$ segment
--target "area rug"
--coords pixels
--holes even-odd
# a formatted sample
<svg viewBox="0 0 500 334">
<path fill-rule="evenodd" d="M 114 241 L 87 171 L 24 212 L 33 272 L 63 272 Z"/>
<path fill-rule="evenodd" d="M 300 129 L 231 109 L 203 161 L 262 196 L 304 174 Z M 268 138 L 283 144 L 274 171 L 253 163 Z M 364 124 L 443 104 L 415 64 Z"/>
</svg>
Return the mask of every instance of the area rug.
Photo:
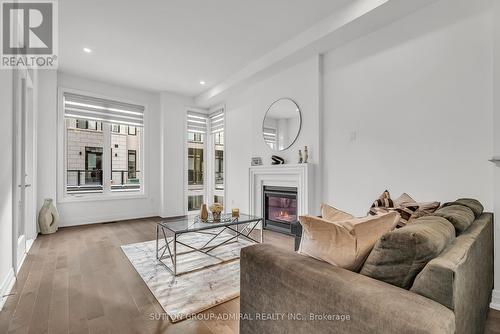
<svg viewBox="0 0 500 334">
<path fill-rule="evenodd" d="M 235 242 L 230 242 L 212 251 L 210 256 L 197 252 L 179 255 L 177 262 L 177 272 L 189 272 L 179 276 L 175 276 L 156 259 L 156 240 L 120 246 L 124 253 L 173 322 L 179 321 L 239 296 L 240 290 L 240 264 L 238 259 L 218 264 L 219 262 L 239 256 L 240 249 L 252 243 L 240 238 Z M 204 234 L 192 233 L 181 235 L 179 240 L 186 244 L 198 247 L 205 244 L 212 236 Z M 178 244 L 178 254 L 190 250 Z M 220 240 L 224 240 L 232 237 L 228 233 L 223 233 Z M 192 271 L 194 269 L 210 265 L 212 266 L 204 269 Z M 160 240 L 160 246 L 164 245 L 164 241 Z"/>
</svg>

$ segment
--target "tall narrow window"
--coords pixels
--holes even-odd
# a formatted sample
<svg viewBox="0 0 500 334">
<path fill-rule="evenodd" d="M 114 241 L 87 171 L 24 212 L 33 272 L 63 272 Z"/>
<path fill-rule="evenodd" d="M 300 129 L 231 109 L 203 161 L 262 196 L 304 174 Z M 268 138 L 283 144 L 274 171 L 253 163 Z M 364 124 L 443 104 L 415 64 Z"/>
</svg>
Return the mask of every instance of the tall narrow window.
<svg viewBox="0 0 500 334">
<path fill-rule="evenodd" d="M 63 98 L 65 125 L 65 138 L 64 142 L 65 150 L 65 191 L 67 195 L 87 193 L 101 193 L 131 191 L 140 191 L 143 177 L 142 172 L 142 137 L 144 129 L 144 107 L 126 103 L 65 92 Z"/>
<path fill-rule="evenodd" d="M 187 206 L 188 212 L 199 210 L 206 197 L 205 170 L 205 164 L 207 124 L 207 116 L 203 114 L 189 111 L 187 115 L 187 176 L 188 180 L 187 191 Z"/>
<path fill-rule="evenodd" d="M 209 118 L 211 134 L 211 146 L 210 151 L 213 180 L 211 183 L 211 197 L 213 197 L 213 202 L 224 204 L 224 110 L 221 108 L 211 114 Z"/>
<path fill-rule="evenodd" d="M 136 177 L 137 170 L 136 157 L 136 150 L 129 150 L 128 153 L 128 178 L 131 179 L 135 179 Z"/>
</svg>

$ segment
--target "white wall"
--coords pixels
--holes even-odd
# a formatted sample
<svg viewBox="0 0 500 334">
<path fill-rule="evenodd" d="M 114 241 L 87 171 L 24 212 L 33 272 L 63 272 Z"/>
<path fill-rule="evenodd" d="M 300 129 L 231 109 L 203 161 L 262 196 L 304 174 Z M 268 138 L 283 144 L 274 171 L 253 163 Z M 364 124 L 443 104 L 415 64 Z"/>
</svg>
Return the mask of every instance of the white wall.
<svg viewBox="0 0 500 334">
<path fill-rule="evenodd" d="M 248 173 L 251 157 L 261 157 L 265 165 L 271 164 L 271 157 L 274 153 L 284 158 L 287 163 L 298 163 L 298 150 L 307 145 L 309 149 L 310 163 L 319 164 L 320 140 L 319 128 L 320 88 L 320 57 L 314 57 L 267 79 L 263 80 L 234 96 L 229 97 L 226 101 L 226 124 L 225 128 L 227 165 L 226 169 L 227 205 L 240 208 L 243 212 L 248 211 Z M 291 98 L 299 105 L 302 115 L 302 128 L 299 136 L 293 147 L 281 152 L 273 152 L 265 143 L 262 136 L 262 124 L 264 116 L 269 106 L 278 99 L 285 97 Z"/>
<path fill-rule="evenodd" d="M 13 174 L 12 165 L 13 150 L 12 131 L 13 127 L 12 82 L 12 71 L 8 70 L 0 70 L 0 109 L 2 112 L 2 122 L 4 125 L 0 134 L 0 156 L 4 157 L 4 161 L 0 165 L 0 183 L 3 187 L 0 187 L 0 310 L 4 301 L 1 296 L 6 293 L 10 283 L 10 279 L 13 275 L 12 262 L 12 191 Z"/>
<path fill-rule="evenodd" d="M 375 198 L 386 188 L 396 196 L 405 191 L 420 201 L 436 200 L 450 201 L 462 196 L 478 198 L 489 211 L 493 210 L 492 193 L 492 164 L 487 161 L 492 155 L 491 103 L 492 99 L 492 61 L 491 20 L 488 12 L 484 11 L 487 1 L 469 1 L 443 0 L 393 24 L 324 55 L 324 151 L 323 196 L 324 200 L 350 212 L 360 215 L 365 214 Z"/>
<path fill-rule="evenodd" d="M 187 107 L 192 106 L 193 102 L 192 98 L 165 92 L 161 94 L 161 110 L 162 118 L 161 120 L 162 132 L 161 142 L 163 155 L 162 164 L 162 190 L 160 214 L 163 217 L 171 217 L 184 215 L 186 211 L 184 194 L 185 176 L 184 161 L 185 157 L 186 129 L 185 124 Z"/>
<path fill-rule="evenodd" d="M 494 3 L 494 10 L 492 14 L 492 18 L 494 23 L 494 45 L 493 56 L 494 60 L 493 65 L 493 126 L 494 133 L 493 142 L 493 150 L 494 156 L 499 157 L 500 155 L 500 2 L 496 1 Z M 495 281 L 495 290 L 493 294 L 492 306 L 500 310 L 500 228 L 497 223 L 495 230 L 495 238 L 496 242 L 495 253 L 495 266 L 496 270 Z M 500 217 L 500 162 L 494 168 L 494 212 L 496 217 Z"/>
<path fill-rule="evenodd" d="M 38 78 L 39 85 L 38 92 L 38 107 L 39 113 L 38 120 L 37 157 L 38 155 L 37 172 L 37 202 L 38 212 L 43 204 L 44 199 L 49 198 L 56 199 L 57 179 L 57 151 L 56 147 L 57 139 L 57 131 L 55 131 L 57 124 L 57 71 L 51 70 L 40 70 Z"/>
</svg>

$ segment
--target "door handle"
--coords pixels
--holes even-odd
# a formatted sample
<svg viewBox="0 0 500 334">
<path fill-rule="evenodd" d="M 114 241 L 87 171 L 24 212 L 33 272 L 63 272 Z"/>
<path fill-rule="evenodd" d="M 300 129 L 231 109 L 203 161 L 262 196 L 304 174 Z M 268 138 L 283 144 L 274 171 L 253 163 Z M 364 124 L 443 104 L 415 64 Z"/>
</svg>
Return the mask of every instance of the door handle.
<svg viewBox="0 0 500 334">
<path fill-rule="evenodd" d="M 31 187 L 31 184 L 25 184 L 24 186 L 25 188 L 30 187 Z M 19 188 L 24 187 L 22 185 L 18 185 Z"/>
</svg>

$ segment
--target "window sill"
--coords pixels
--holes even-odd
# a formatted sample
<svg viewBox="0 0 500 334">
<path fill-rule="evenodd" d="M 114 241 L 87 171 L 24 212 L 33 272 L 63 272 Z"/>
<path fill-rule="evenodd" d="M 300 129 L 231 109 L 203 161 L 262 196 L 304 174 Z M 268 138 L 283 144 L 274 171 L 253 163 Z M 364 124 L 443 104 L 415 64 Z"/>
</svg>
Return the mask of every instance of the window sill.
<svg viewBox="0 0 500 334">
<path fill-rule="evenodd" d="M 104 201 L 118 200 L 141 199 L 145 199 L 149 197 L 143 192 L 137 192 L 135 193 L 121 193 L 99 194 L 90 194 L 70 195 L 66 195 L 58 200 L 59 203 L 68 203 L 81 202 Z"/>
</svg>

